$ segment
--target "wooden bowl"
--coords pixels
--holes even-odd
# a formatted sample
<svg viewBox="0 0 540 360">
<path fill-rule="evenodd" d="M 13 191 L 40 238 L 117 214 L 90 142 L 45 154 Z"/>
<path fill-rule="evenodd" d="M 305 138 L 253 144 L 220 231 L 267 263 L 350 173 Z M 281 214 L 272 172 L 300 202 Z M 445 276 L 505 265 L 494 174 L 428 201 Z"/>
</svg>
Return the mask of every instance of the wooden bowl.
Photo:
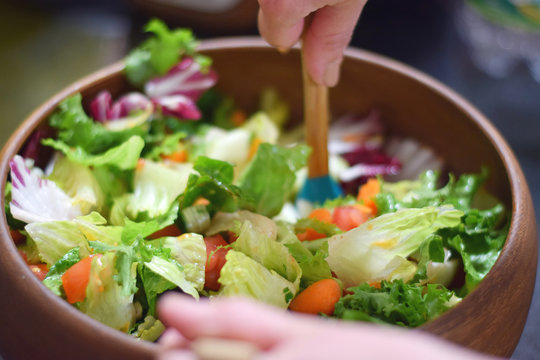
<svg viewBox="0 0 540 360">
<path fill-rule="evenodd" d="M 343 65 L 341 83 L 331 91 L 332 112 L 337 115 L 347 112 L 365 113 L 374 108 L 379 108 L 391 132 L 413 137 L 435 149 L 445 160 L 449 169 L 457 173 L 479 171 L 484 164 L 491 170 L 487 187 L 499 197 L 513 213 L 507 241 L 496 264 L 480 285 L 458 305 L 436 319 L 424 325 L 421 329 L 470 348 L 494 355 L 509 356 L 514 350 L 524 326 L 533 291 L 537 256 L 537 240 L 535 218 L 529 190 L 522 171 L 511 149 L 491 123 L 477 110 L 453 91 L 429 77 L 400 63 L 365 51 L 349 49 Z M 6 220 L 2 217 L 0 225 L 0 306 L 4 311 L 0 333 L 0 348 L 8 359 L 50 358 L 105 359 L 128 358 L 132 360 L 151 358 L 159 348 L 156 344 L 142 342 L 107 327 L 87 317 L 45 288 L 26 267 L 10 237 Z M 216 69 L 220 75 L 219 88 L 236 99 L 240 105 L 253 110 L 257 108 L 258 93 L 264 86 L 274 86 L 291 104 L 293 118 L 301 118 L 301 77 L 299 53 L 296 48 L 284 56 L 255 38 L 213 40 L 202 43 L 202 50 L 213 58 Z M 108 89 L 115 95 L 127 90 L 128 85 L 122 74 L 123 64 L 117 63 L 79 81 L 54 96 L 30 115 L 11 137 L 1 154 L 0 173 L 4 185 L 9 171 L 8 162 L 22 147 L 32 131 L 50 115 L 63 98 L 79 91 L 89 100 L 101 89 Z"/>
<path fill-rule="evenodd" d="M 204 33 L 207 35 L 227 35 L 229 36 L 243 34 L 247 32 L 253 32 L 257 26 L 257 14 L 259 7 L 258 2 L 253 0 L 230 0 L 225 3 L 230 5 L 216 7 L 215 2 L 211 3 L 204 0 L 192 0 L 187 2 L 193 4 L 191 5 L 181 1 L 175 0 L 128 0 L 133 6 L 147 17 L 157 17 L 166 21 L 172 25 L 192 28 L 197 34 Z"/>
</svg>

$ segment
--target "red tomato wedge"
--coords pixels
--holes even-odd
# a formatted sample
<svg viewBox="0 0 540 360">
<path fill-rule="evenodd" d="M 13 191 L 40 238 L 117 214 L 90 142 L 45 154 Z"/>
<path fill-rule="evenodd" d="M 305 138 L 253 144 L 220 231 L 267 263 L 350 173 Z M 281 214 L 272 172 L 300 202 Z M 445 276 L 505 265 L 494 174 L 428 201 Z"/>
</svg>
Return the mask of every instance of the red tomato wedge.
<svg viewBox="0 0 540 360">
<path fill-rule="evenodd" d="M 368 215 L 359 209 L 353 206 L 341 206 L 335 208 L 332 216 L 334 224 L 339 227 L 343 231 L 348 231 L 359 226 L 368 220 Z"/>
<path fill-rule="evenodd" d="M 225 248 L 228 244 L 221 235 L 217 234 L 217 235 L 206 237 L 204 239 L 206 245 L 207 259 L 205 270 L 205 289 L 216 291 L 221 287 L 218 281 L 220 275 L 221 269 L 224 265 L 226 261 L 225 257 L 230 248 Z"/>
<path fill-rule="evenodd" d="M 34 265 L 29 265 L 29 267 L 33 274 L 41 281 L 43 281 L 45 278 L 49 270 L 46 264 L 32 264 Z"/>
</svg>

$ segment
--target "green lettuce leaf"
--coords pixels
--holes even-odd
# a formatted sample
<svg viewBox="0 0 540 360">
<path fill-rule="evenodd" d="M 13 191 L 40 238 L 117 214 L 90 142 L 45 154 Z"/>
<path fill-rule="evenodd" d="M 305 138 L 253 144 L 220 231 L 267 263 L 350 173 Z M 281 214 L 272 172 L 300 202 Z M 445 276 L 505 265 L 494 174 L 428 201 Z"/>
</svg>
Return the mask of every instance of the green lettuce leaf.
<svg viewBox="0 0 540 360">
<path fill-rule="evenodd" d="M 44 280 L 43 279 L 43 284 L 46 286 L 54 293 L 58 296 L 62 296 L 62 282 L 61 278 L 64 273 L 73 265 L 81 260 L 79 253 L 79 248 L 74 248 L 68 252 L 50 268 Z"/>
<path fill-rule="evenodd" d="M 390 282 L 382 281 L 380 289 L 364 284 L 348 289 L 352 294 L 345 295 L 336 304 L 334 313 L 336 317 L 348 320 L 357 320 L 378 323 L 386 323 L 410 327 L 418 327 L 427 321 L 436 317 L 451 307 L 451 299 L 454 293 L 439 285 L 430 284 L 425 287 L 412 284 L 406 284 L 399 280 Z"/>
<path fill-rule="evenodd" d="M 41 142 L 45 145 L 50 146 L 62 152 L 71 160 L 78 163 L 89 166 L 111 166 L 116 167 L 122 170 L 129 170 L 135 168 L 139 159 L 142 150 L 144 146 L 144 140 L 139 136 L 132 136 L 121 144 L 110 148 L 103 153 L 93 155 L 84 150 L 82 147 L 77 146 L 73 147 L 62 141 L 50 139 L 46 139 Z"/>
<path fill-rule="evenodd" d="M 144 266 L 153 272 L 158 275 L 179 287 L 183 292 L 192 296 L 196 299 L 199 299 L 199 294 L 193 283 L 187 280 L 183 266 L 174 260 L 167 260 L 158 256 L 154 256 L 150 261 L 145 263 Z"/>
<path fill-rule="evenodd" d="M 282 222 L 277 222 L 277 241 L 285 245 L 288 249 L 290 253 L 297 261 L 302 271 L 301 288 L 305 288 L 315 282 L 324 279 L 333 277 L 329 266 L 325 259 L 328 255 L 328 242 L 326 241 L 316 250 L 314 254 L 300 242 L 289 224 Z"/>
<path fill-rule="evenodd" d="M 218 212 L 212 219 L 211 223 L 208 229 L 206 229 L 206 235 L 214 235 L 223 232 L 229 231 L 238 232 L 240 229 L 241 224 L 247 221 L 252 224 L 253 228 L 257 229 L 258 232 L 275 241 L 277 234 L 277 230 L 276 223 L 267 217 L 245 210 L 240 210 L 233 213 Z"/>
<path fill-rule="evenodd" d="M 146 297 L 146 300 L 148 304 L 148 314 L 152 316 L 156 316 L 155 304 L 156 306 L 157 296 L 165 291 L 175 289 L 177 285 L 158 274 L 157 274 L 144 265 L 140 265 L 138 269 L 139 275 L 141 279 Z"/>
<path fill-rule="evenodd" d="M 202 291 L 204 287 L 205 277 L 205 269 L 207 257 L 206 247 L 202 234 L 187 233 L 177 237 L 169 237 L 162 239 L 161 246 L 162 246 L 171 250 L 170 256 L 182 266 L 187 281 L 188 281 L 194 286 L 197 291 Z"/>
<path fill-rule="evenodd" d="M 104 194 L 96 178 L 93 173 L 88 167 L 72 161 L 69 158 L 61 157 L 54 163 L 54 167 L 49 179 L 53 181 L 72 198 L 74 199 L 75 203 L 80 206 L 82 214 L 88 214 L 92 211 L 101 211 L 104 205 Z"/>
<path fill-rule="evenodd" d="M 136 135 L 143 137 L 146 132 L 146 124 L 120 131 L 112 131 L 107 129 L 100 123 L 94 122 L 93 119 L 86 115 L 82 106 L 82 98 L 80 92 L 67 98 L 60 103 L 57 111 L 50 117 L 49 121 L 50 125 L 58 130 L 58 143 L 64 143 L 66 146 L 62 148 L 67 151 L 71 147 L 79 149 L 79 152 L 86 154 L 97 154 L 102 153 L 111 148 L 126 141 Z M 77 156 L 77 154 L 71 156 Z"/>
<path fill-rule="evenodd" d="M 240 189 L 232 183 L 234 175 L 233 166 L 227 162 L 211 159 L 200 155 L 195 161 L 194 168 L 199 174 L 191 174 L 185 191 L 180 198 L 180 208 L 182 209 L 191 205 L 200 197 L 205 198 L 210 201 L 210 207 L 215 211 L 226 211 L 231 212 L 237 209 L 239 199 L 242 195 Z"/>
<path fill-rule="evenodd" d="M 153 342 L 157 340 L 161 334 L 165 331 L 165 327 L 161 321 L 150 315 L 149 315 L 144 318 L 144 321 L 137 326 L 134 332 L 131 333 L 131 335 L 139 339 L 148 341 Z"/>
<path fill-rule="evenodd" d="M 179 62 L 180 58 L 185 55 L 194 56 L 195 60 L 200 63 L 202 67 L 206 69 L 210 66 L 211 62 L 210 58 L 197 54 L 196 50 L 198 43 L 189 29 L 181 29 L 169 30 L 165 24 L 161 21 L 153 18 L 145 27 L 145 31 L 153 33 L 154 36 L 150 37 L 135 49 L 130 52 L 126 59 L 126 66 L 125 71 L 128 78 L 134 85 L 142 85 L 153 76 L 165 74 L 173 65 Z"/>
<path fill-rule="evenodd" d="M 128 331 L 135 321 L 136 312 L 133 303 L 133 294 L 125 294 L 122 290 L 122 288 L 115 279 L 116 257 L 114 253 L 106 253 L 102 257 L 93 257 L 90 274 L 90 279 L 87 287 L 85 300 L 81 302 L 79 308 L 82 312 L 106 325 L 124 332 Z M 135 280 L 136 274 L 134 265 L 131 269 L 131 277 Z"/>
<path fill-rule="evenodd" d="M 257 152 L 254 158 L 245 171 L 239 182 L 239 186 L 246 195 L 252 199 L 252 202 L 248 205 L 248 209 L 266 216 L 271 217 L 278 214 L 285 203 L 293 193 L 296 176 L 296 172 L 306 165 L 310 150 L 308 146 L 300 145 L 291 148 L 287 148 L 266 143 L 262 143 L 259 147 Z"/>
<path fill-rule="evenodd" d="M 379 214 L 397 211 L 402 208 L 419 208 L 429 206 L 439 206 L 445 204 L 453 205 L 456 209 L 463 210 L 469 209 L 473 200 L 481 185 L 485 180 L 487 176 L 487 171 L 477 174 L 463 174 L 456 180 L 452 174 L 449 175 L 449 179 L 447 184 L 441 188 L 438 187 L 440 176 L 439 172 L 433 171 L 426 171 L 417 181 L 408 181 L 408 180 L 392 183 L 381 181 L 381 193 L 377 195 L 375 200 Z"/>
<path fill-rule="evenodd" d="M 294 258 L 289 252 L 286 246 L 267 236 L 267 234 L 260 232 L 250 221 L 244 221 L 236 232 L 238 236 L 237 240 L 231 244 L 232 248 L 237 251 L 241 252 L 255 260 L 270 270 L 274 271 L 295 285 L 295 293 L 299 289 L 300 279 L 302 275 L 302 270 Z"/>
<path fill-rule="evenodd" d="M 221 271 L 219 282 L 222 285 L 218 295 L 225 296 L 244 296 L 286 309 L 289 303 L 296 293 L 296 286 L 291 282 L 287 280 L 274 271 L 268 269 L 248 256 L 240 252 L 233 250 L 229 250 L 226 256 L 226 262 Z"/>
<path fill-rule="evenodd" d="M 465 284 L 459 293 L 461 297 L 473 290 L 489 271 L 495 263 L 506 240 L 508 229 L 508 224 L 499 225 L 504 219 L 505 213 L 504 209 L 500 204 L 493 208 L 486 210 L 480 210 L 474 209 L 466 211 L 459 226 L 449 229 L 442 229 L 437 233 L 443 237 L 443 242 L 445 246 L 456 252 L 461 256 L 465 273 Z"/>
<path fill-rule="evenodd" d="M 354 286 L 364 282 L 398 279 L 410 280 L 416 271 L 415 264 L 407 260 L 408 256 L 417 251 L 426 238 L 441 228 L 457 226 L 463 213 L 449 205 L 441 207 L 429 207 L 417 209 L 402 209 L 397 212 L 385 214 L 370 220 L 356 228 L 345 233 L 336 235 L 328 239 L 329 249 L 329 254 L 326 260 L 335 274 L 347 286 Z"/>
<path fill-rule="evenodd" d="M 169 155 L 181 149 L 183 145 L 179 142 L 188 135 L 184 132 L 179 132 L 168 135 L 164 135 L 163 138 L 159 144 L 155 145 L 145 154 L 145 158 L 155 161 L 161 161 L 161 155 Z"/>
<path fill-rule="evenodd" d="M 154 233 L 174 223 L 178 214 L 178 203 L 173 203 L 167 211 L 159 216 L 150 220 L 146 221 L 135 222 L 127 218 L 122 219 L 123 227 L 122 235 L 121 236 L 123 244 L 129 245 L 133 243 L 138 237 L 145 238 Z"/>
<path fill-rule="evenodd" d="M 103 243 L 114 245 L 120 243 L 121 235 L 123 230 L 122 227 L 116 226 L 108 226 L 106 219 L 96 212 L 93 212 L 86 216 L 81 216 L 72 221 L 77 225 L 79 230 L 85 237 L 89 241 L 99 241 Z"/>
<path fill-rule="evenodd" d="M 190 167 L 184 168 L 183 171 L 177 171 L 168 167 L 164 164 L 146 160 L 143 166 L 138 167 L 135 172 L 133 193 L 127 204 L 126 211 L 132 219 L 136 219 L 143 212 L 145 216 L 142 219 L 151 219 L 159 216 L 167 212 L 176 198 L 183 193 L 186 188 L 189 178 L 193 171 Z"/>
<path fill-rule="evenodd" d="M 41 258 L 47 265 L 52 266 L 57 262 L 69 251 L 74 248 L 80 248 L 80 254 L 83 257 L 89 254 L 88 241 L 75 221 L 54 221 L 52 222 L 36 223 L 28 224 L 25 229 L 34 242 Z"/>
</svg>

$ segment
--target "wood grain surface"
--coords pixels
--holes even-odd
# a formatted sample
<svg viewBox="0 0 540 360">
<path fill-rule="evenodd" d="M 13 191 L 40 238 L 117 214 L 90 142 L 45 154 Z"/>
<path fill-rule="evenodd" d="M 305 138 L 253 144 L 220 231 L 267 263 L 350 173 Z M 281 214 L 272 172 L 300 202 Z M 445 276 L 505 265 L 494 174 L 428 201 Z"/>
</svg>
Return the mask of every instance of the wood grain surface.
<svg viewBox="0 0 540 360">
<path fill-rule="evenodd" d="M 398 62 L 367 52 L 350 49 L 343 64 L 341 82 L 330 91 L 331 112 L 337 116 L 347 113 L 366 113 L 375 108 L 379 110 L 390 132 L 415 138 L 433 148 L 445 159 L 448 170 L 458 173 L 478 171 L 485 165 L 491 170 L 487 188 L 498 196 L 512 212 L 509 235 L 500 257 L 483 282 L 456 307 L 415 331 L 427 331 L 459 344 L 493 355 L 509 356 L 517 344 L 524 325 L 533 292 L 537 255 L 537 239 L 535 218 L 529 190 L 521 169 L 511 149 L 490 122 L 463 98 L 431 78 Z M 43 359 L 73 358 L 82 359 L 149 359 L 160 350 L 157 345 L 139 341 L 105 326 L 87 317 L 46 289 L 33 275 L 20 257 L 10 237 L 4 215 L 0 224 L 0 306 L 5 309 L 0 334 L 0 345 L 8 359 L 29 359 L 38 356 Z M 259 90 L 267 86 L 275 87 L 290 103 L 292 117 L 298 122 L 302 117 L 302 85 L 299 51 L 295 48 L 285 56 L 268 47 L 260 40 L 252 38 L 215 40 L 203 42 L 202 49 L 212 57 L 220 78 L 218 88 L 234 98 L 238 104 L 249 110 L 257 110 Z M 24 145 L 25 141 L 35 128 L 47 118 L 64 97 L 80 91 L 87 101 L 102 89 L 109 89 L 115 96 L 130 88 L 122 75 L 123 63 L 117 63 L 81 80 L 54 96 L 30 115 L 11 137 L 1 153 L 0 168 L 3 190 L 9 170 L 8 162 Z"/>
</svg>

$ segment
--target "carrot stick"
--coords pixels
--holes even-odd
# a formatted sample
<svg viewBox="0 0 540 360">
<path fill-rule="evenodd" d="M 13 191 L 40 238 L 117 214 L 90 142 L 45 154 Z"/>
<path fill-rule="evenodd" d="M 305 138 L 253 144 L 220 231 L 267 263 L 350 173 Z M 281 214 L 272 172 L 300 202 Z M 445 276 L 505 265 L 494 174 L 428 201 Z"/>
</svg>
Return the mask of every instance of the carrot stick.
<svg viewBox="0 0 540 360">
<path fill-rule="evenodd" d="M 314 209 L 309 215 L 308 217 L 314 219 L 327 223 L 332 223 L 332 214 L 329 209 L 323 208 L 317 208 L 319 209 Z"/>
<path fill-rule="evenodd" d="M 377 212 L 377 208 L 374 199 L 379 192 L 380 194 L 380 184 L 377 178 L 370 178 L 365 184 L 360 187 L 357 199 L 363 202 L 364 205 L 372 210 L 372 213 L 374 216 Z"/>
<path fill-rule="evenodd" d="M 333 315 L 335 305 L 340 298 L 342 292 L 340 286 L 336 280 L 332 279 L 322 279 L 309 286 L 295 297 L 289 305 L 289 309 L 293 311 L 305 313 L 316 314 L 322 313 L 328 315 Z"/>
</svg>

